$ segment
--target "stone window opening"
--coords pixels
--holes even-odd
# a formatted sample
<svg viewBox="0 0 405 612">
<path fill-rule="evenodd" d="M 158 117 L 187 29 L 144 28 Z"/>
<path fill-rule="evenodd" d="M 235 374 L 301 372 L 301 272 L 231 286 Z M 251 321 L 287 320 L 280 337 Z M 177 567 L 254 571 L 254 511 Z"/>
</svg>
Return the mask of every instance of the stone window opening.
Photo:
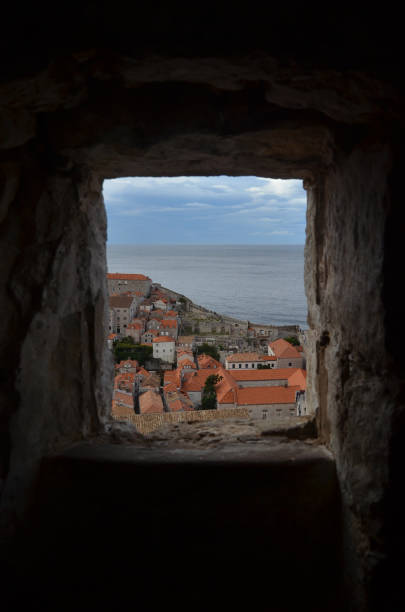
<svg viewBox="0 0 405 612">
<path fill-rule="evenodd" d="M 256 369 L 258 365 L 252 362 L 250 366 L 249 363 L 242 363 L 229 365 L 232 370 L 236 368 L 241 369 L 251 369 L 249 368 Z M 239 342 L 237 347 L 234 347 L 236 351 L 246 352 L 246 350 L 240 342 Z M 171 334 L 167 331 L 160 331 L 159 336 L 168 336 Z M 204 340 L 210 343 L 215 343 L 215 340 L 211 338 L 207 338 Z M 237 329 L 240 327 L 238 323 L 233 323 L 233 330 Z M 140 269 L 134 269 L 130 271 L 135 272 L 141 273 L 144 271 Z M 132 179 L 125 179 L 125 181 L 137 180 L 137 176 Z M 159 349 L 162 353 L 166 353 L 166 349 Z M 262 329 L 260 331 L 262 334 L 266 331 Z M 108 206 L 107 198 L 105 198 L 106 202 L 107 208 Z M 258 346 L 259 351 L 261 352 L 261 348 L 262 347 Z M 220 179 L 216 179 L 217 183 Z M 127 268 L 126 272 L 130 272 Z M 270 366 L 274 368 L 274 364 Z M 264 285 L 261 283 L 260 287 Z M 262 180 L 268 180 L 266 179 L 259 179 Z M 116 271 L 115 267 L 113 271 Z M 283 181 L 280 182 L 283 183 Z"/>
<path fill-rule="evenodd" d="M 12 55 L 0 92 L 5 113 L 6 138 L 2 143 L 2 252 L 6 253 L 2 299 L 3 398 L 2 443 L 5 506 L 21 512 L 40 459 L 50 450 L 99 432 L 108 416 L 109 393 L 104 379 L 108 364 L 97 331 L 102 323 L 105 297 L 103 259 L 105 226 L 100 184 L 103 177 L 221 172 L 250 173 L 305 178 L 309 196 L 306 255 L 306 284 L 309 295 L 310 334 L 308 339 L 310 407 L 316 413 L 320 439 L 333 449 L 345 520 L 345 555 L 349 555 L 350 601 L 384 610 L 387 597 L 393 609 L 402 609 L 400 570 L 403 547 L 401 505 L 403 427 L 403 310 L 397 296 L 404 217 L 400 185 L 404 166 L 400 86 L 401 65 L 399 28 L 402 22 L 392 10 L 349 11 L 343 20 L 331 9 L 320 28 L 319 14 L 309 8 L 298 15 L 289 38 L 281 26 L 287 9 L 270 7 L 276 18 L 260 20 L 235 10 L 235 32 L 242 32 L 223 45 L 223 25 L 219 16 L 207 47 L 197 28 L 166 32 L 164 14 L 159 15 L 156 38 L 127 45 L 125 55 L 117 41 L 125 38 L 102 13 L 83 12 L 76 44 L 55 22 L 41 28 L 36 54 L 24 41 L 25 28 L 5 28 L 4 43 Z M 98 49 L 100 24 L 116 55 Z M 175 56 L 179 48 L 188 48 L 188 58 Z M 57 49 L 49 33 L 58 33 Z M 32 12 L 20 16 L 29 23 Z"/>
</svg>

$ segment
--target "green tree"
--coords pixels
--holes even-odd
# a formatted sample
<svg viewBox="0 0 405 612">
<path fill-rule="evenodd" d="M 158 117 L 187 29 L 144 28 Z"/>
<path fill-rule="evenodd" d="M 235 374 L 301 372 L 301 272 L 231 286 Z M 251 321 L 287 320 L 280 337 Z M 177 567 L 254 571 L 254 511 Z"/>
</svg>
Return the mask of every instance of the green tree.
<svg viewBox="0 0 405 612">
<path fill-rule="evenodd" d="M 201 410 L 212 410 L 217 408 L 217 399 L 215 386 L 222 380 L 222 376 L 216 375 L 211 375 L 207 377 L 202 393 L 201 404 Z"/>
<path fill-rule="evenodd" d="M 142 365 L 144 365 L 146 361 L 152 357 L 153 351 L 152 347 L 138 344 L 135 345 L 132 338 L 124 338 L 119 341 L 114 343 L 113 349 L 114 359 L 116 363 L 129 359 L 137 360 Z"/>
<path fill-rule="evenodd" d="M 300 344 L 298 338 L 295 336 L 292 336 L 284 338 L 285 340 L 294 346 L 299 346 Z"/>
<path fill-rule="evenodd" d="M 260 364 L 260 362 L 257 366 L 257 369 L 271 369 L 271 365 L 269 364 Z"/>
<path fill-rule="evenodd" d="M 187 299 L 183 296 L 181 296 L 178 300 L 178 301 L 181 305 L 183 311 L 186 311 L 187 309 Z"/>
<path fill-rule="evenodd" d="M 219 361 L 220 357 L 219 353 L 216 347 L 212 345 L 205 343 L 204 343 L 197 348 L 197 354 L 205 354 L 209 355 L 215 359 Z"/>
</svg>

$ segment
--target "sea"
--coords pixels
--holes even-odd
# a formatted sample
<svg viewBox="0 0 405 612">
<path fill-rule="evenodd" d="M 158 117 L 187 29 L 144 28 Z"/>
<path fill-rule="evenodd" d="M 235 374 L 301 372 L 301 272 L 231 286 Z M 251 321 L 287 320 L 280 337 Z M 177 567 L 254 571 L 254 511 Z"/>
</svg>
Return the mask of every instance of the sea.
<svg viewBox="0 0 405 612">
<path fill-rule="evenodd" d="M 197 304 L 219 313 L 256 323 L 279 325 L 299 325 L 303 330 L 307 328 L 307 303 L 304 288 L 304 245 L 114 245 L 108 244 L 107 249 L 108 272 L 137 273 L 144 274 L 165 287 L 185 295 Z"/>
</svg>

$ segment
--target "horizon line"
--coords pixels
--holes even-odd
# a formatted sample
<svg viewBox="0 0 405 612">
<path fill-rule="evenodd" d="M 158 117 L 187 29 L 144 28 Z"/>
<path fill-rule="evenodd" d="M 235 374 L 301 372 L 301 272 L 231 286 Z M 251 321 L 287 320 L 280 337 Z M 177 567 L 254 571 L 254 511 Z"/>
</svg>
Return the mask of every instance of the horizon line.
<svg viewBox="0 0 405 612">
<path fill-rule="evenodd" d="M 107 246 L 305 246 L 305 242 L 303 243 L 275 243 L 271 244 L 267 243 L 106 243 Z"/>
</svg>

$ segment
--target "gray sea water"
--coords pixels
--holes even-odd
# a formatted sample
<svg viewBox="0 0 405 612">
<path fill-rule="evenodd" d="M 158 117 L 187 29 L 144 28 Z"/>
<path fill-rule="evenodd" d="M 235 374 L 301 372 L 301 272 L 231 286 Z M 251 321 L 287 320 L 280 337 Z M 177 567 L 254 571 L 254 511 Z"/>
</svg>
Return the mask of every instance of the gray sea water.
<svg viewBox="0 0 405 612">
<path fill-rule="evenodd" d="M 152 280 L 187 296 L 196 303 L 216 312 L 259 323 L 279 325 L 286 324 L 297 324 L 307 329 L 307 304 L 304 289 L 304 245 L 122 245 L 107 245 L 108 272 L 139 273 L 148 275 Z"/>
</svg>

